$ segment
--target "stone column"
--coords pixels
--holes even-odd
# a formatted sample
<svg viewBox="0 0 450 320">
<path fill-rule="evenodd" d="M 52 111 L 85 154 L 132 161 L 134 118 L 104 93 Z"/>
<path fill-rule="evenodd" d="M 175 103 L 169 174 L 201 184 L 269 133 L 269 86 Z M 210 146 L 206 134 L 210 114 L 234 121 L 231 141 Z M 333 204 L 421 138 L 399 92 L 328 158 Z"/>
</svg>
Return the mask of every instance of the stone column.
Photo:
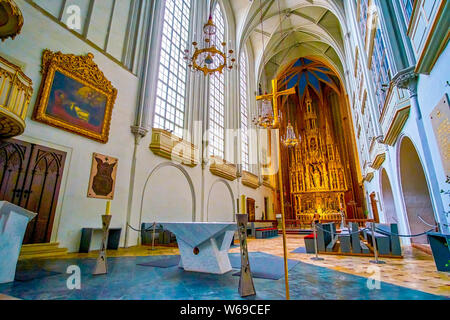
<svg viewBox="0 0 450 320">
<path fill-rule="evenodd" d="M 145 10 L 144 19 L 151 21 L 147 24 L 142 25 L 147 29 L 142 39 L 145 43 L 143 54 L 143 61 L 141 65 L 140 86 L 136 115 L 134 124 L 130 128 L 132 133 L 135 137 L 135 142 L 131 167 L 127 213 L 125 228 L 125 248 L 134 244 L 130 243 L 128 226 L 131 220 L 132 203 L 133 199 L 138 147 L 142 138 L 146 136 L 153 121 L 154 108 L 156 97 L 156 86 L 158 79 L 159 62 L 160 58 L 161 44 L 165 7 L 165 0 L 156 0 L 146 3 L 148 7 L 144 5 L 143 10 Z"/>
</svg>

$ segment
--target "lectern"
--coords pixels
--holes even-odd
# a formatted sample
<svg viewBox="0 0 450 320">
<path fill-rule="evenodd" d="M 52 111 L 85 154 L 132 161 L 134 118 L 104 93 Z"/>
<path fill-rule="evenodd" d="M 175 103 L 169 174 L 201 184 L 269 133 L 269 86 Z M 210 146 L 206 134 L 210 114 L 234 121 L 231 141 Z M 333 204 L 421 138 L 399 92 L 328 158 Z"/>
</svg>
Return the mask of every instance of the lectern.
<svg viewBox="0 0 450 320">
<path fill-rule="evenodd" d="M 37 214 L 5 201 L 0 201 L 0 283 L 6 283 L 14 281 L 17 263 L 19 256 L 25 232 L 28 224 Z"/>
</svg>

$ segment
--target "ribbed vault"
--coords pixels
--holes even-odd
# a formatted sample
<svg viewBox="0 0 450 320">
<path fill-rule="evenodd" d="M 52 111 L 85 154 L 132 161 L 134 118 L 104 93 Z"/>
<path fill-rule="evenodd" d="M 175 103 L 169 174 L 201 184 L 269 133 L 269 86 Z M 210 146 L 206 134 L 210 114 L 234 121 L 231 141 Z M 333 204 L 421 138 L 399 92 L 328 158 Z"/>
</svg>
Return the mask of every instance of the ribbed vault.
<svg viewBox="0 0 450 320">
<path fill-rule="evenodd" d="M 230 0 L 238 28 L 238 50 L 244 47 L 252 49 L 255 58 L 256 82 L 260 82 L 264 85 L 277 75 L 287 64 L 296 59 L 309 56 L 318 57 L 327 62 L 342 76 L 344 69 L 341 61 L 345 60 L 343 35 L 346 31 L 345 25 L 343 26 L 340 21 L 344 21 L 343 5 L 342 1 L 330 0 L 255 0 L 251 1 L 245 0 Z"/>
</svg>

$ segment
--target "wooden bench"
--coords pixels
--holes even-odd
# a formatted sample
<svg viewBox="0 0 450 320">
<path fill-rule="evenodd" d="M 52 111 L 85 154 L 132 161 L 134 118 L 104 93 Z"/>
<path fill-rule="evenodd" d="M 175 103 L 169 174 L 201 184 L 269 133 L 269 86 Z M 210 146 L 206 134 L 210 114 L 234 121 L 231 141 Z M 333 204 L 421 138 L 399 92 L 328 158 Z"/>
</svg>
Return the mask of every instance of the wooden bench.
<svg viewBox="0 0 450 320">
<path fill-rule="evenodd" d="M 270 229 L 274 228 L 273 223 L 269 221 L 268 222 L 256 221 L 254 222 L 249 222 L 247 226 L 247 235 L 251 237 L 255 237 L 256 239 L 256 230 L 259 229 Z"/>
<path fill-rule="evenodd" d="M 153 227 L 153 223 L 142 223 L 141 226 L 141 241 L 142 245 L 152 245 L 153 239 L 153 230 L 155 231 L 155 244 L 159 244 L 159 234 L 163 231 L 162 226 L 158 225 L 156 225 L 154 230 Z"/>
<path fill-rule="evenodd" d="M 334 223 L 318 223 L 317 226 L 317 247 L 319 252 L 325 252 L 328 245 L 332 240 L 332 236 L 336 231 Z"/>
<path fill-rule="evenodd" d="M 376 228 L 378 229 L 378 233 L 388 236 L 390 241 L 390 252 L 392 255 L 401 256 L 402 254 L 401 246 L 399 237 L 396 235 L 399 234 L 399 233 L 397 224 L 389 224 L 391 225 L 383 224 L 376 224 Z"/>
<path fill-rule="evenodd" d="M 98 241 L 104 229 L 100 228 L 82 228 L 82 232 L 79 249 L 79 253 L 86 253 L 90 252 L 91 248 L 91 244 L 94 232 L 98 234 Z M 121 232 L 122 228 L 110 228 L 108 232 L 107 245 L 107 250 L 118 250 Z"/>
<path fill-rule="evenodd" d="M 368 243 L 372 245 L 373 241 L 372 237 L 374 237 L 376 242 L 378 253 L 381 255 L 389 255 L 390 253 L 390 241 L 389 237 L 383 234 L 376 232 L 372 236 L 372 231 L 370 230 L 366 230 L 365 232 L 367 239 Z"/>
<path fill-rule="evenodd" d="M 362 249 L 360 243 L 360 235 L 359 233 L 355 233 L 359 231 L 359 225 L 356 223 L 352 222 L 351 225 L 351 230 L 352 234 L 351 235 L 352 253 L 358 254 L 361 253 Z"/>
<path fill-rule="evenodd" d="M 314 235 L 313 233 L 310 234 L 304 237 L 304 240 L 306 252 L 310 254 L 315 253 Z"/>
<path fill-rule="evenodd" d="M 332 240 L 327 246 L 326 251 L 329 252 L 336 252 L 338 251 L 338 247 L 336 246 L 338 238 L 338 237 L 339 236 L 335 235 Z"/>
<path fill-rule="evenodd" d="M 370 254 L 370 250 L 365 243 L 361 240 L 360 239 L 360 244 L 361 250 L 363 254 Z"/>
<path fill-rule="evenodd" d="M 255 229 L 255 238 L 258 239 L 262 239 L 269 238 L 273 237 L 278 236 L 278 229 L 274 228 L 259 228 Z"/>
<path fill-rule="evenodd" d="M 338 237 L 340 245 L 340 249 L 342 253 L 350 253 L 351 251 L 351 237 L 348 231 L 346 231 L 342 230 L 340 234 L 338 234 Z"/>
</svg>

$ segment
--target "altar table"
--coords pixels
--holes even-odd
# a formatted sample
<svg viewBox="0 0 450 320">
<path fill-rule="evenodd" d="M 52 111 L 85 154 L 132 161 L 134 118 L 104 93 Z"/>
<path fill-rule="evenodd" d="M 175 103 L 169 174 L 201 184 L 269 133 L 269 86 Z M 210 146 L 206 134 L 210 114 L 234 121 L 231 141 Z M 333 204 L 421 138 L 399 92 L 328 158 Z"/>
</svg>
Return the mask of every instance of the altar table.
<svg viewBox="0 0 450 320">
<path fill-rule="evenodd" d="M 236 223 L 193 222 L 186 222 L 182 223 L 172 222 L 160 222 L 162 226 L 175 234 L 180 252 L 181 257 L 180 266 L 186 271 L 199 272 L 217 274 L 223 274 L 232 270 L 231 264 L 228 256 L 228 252 L 235 232 L 238 229 Z"/>
</svg>

